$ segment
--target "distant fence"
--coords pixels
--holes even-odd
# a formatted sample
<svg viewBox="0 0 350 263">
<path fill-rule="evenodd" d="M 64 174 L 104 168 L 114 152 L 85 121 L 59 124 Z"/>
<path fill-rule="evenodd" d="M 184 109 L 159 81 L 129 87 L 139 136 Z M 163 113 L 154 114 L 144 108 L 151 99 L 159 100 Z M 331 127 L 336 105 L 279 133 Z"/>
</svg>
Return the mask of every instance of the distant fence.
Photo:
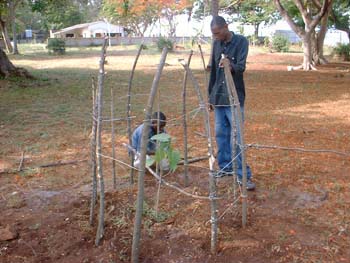
<svg viewBox="0 0 350 263">
<path fill-rule="evenodd" d="M 112 45 L 137 45 L 142 43 L 147 44 L 152 44 L 157 43 L 160 37 L 118 37 L 110 39 Z M 103 44 L 104 38 L 64 38 L 67 47 L 82 47 L 95 46 L 99 46 Z M 211 43 L 211 37 L 204 37 L 199 39 L 191 37 L 169 37 L 173 42 L 177 44 L 182 44 L 183 42 L 187 42 L 198 39 L 202 43 Z"/>
</svg>

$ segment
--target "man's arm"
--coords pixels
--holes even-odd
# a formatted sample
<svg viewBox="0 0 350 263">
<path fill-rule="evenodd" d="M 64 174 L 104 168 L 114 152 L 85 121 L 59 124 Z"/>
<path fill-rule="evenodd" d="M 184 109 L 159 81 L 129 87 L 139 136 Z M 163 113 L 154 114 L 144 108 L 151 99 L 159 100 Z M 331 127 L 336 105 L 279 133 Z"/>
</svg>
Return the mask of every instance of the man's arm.
<svg viewBox="0 0 350 263">
<path fill-rule="evenodd" d="M 213 42 L 213 47 L 211 57 L 211 61 L 210 76 L 208 86 L 208 102 L 211 93 L 216 81 L 216 72 L 215 55 L 215 42 Z M 212 105 L 209 105 L 209 110 L 212 110 Z"/>
<path fill-rule="evenodd" d="M 140 125 L 139 128 L 138 126 L 134 132 L 133 131 L 132 140 L 132 147 L 138 152 L 140 152 L 140 141 L 142 132 L 140 134 L 140 130 L 142 131 L 142 129 L 140 129 Z"/>
<path fill-rule="evenodd" d="M 242 73 L 245 71 L 246 65 L 246 61 L 248 54 L 249 45 L 248 41 L 245 37 L 243 38 L 242 39 L 239 48 L 238 54 L 236 59 L 236 63 L 231 59 L 230 58 L 230 63 L 232 70 L 232 72 L 241 73 Z"/>
</svg>

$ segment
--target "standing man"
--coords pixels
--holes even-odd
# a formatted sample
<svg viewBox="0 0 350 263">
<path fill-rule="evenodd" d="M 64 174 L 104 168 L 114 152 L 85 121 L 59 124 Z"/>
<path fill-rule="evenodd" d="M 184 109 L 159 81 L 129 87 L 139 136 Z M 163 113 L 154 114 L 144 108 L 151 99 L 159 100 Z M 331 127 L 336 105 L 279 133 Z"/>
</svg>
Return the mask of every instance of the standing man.
<svg viewBox="0 0 350 263">
<path fill-rule="evenodd" d="M 245 70 L 249 44 L 247 40 L 244 36 L 234 34 L 228 30 L 228 25 L 223 17 L 219 16 L 214 16 L 211 22 L 211 29 L 214 39 L 213 48 L 211 58 L 211 65 L 210 78 L 208 88 L 209 110 L 215 112 L 215 124 L 216 140 L 218 148 L 217 159 L 220 170 L 216 176 L 221 177 L 233 174 L 232 160 L 231 130 L 235 124 L 237 129 L 237 138 L 238 144 L 240 144 L 239 127 L 238 118 L 235 118 L 235 123 L 233 125 L 229 96 L 226 85 L 223 64 L 223 59 L 228 59 L 232 75 L 236 88 L 242 113 L 244 118 L 245 87 L 243 78 L 243 74 Z M 237 159 L 237 166 L 238 183 L 242 184 L 242 158 L 240 153 Z M 249 166 L 247 166 L 247 190 L 255 190 L 255 185 L 251 179 L 251 171 Z M 241 152 L 239 145 L 237 148 L 237 154 Z M 223 53 L 225 58 L 221 58 Z"/>
</svg>

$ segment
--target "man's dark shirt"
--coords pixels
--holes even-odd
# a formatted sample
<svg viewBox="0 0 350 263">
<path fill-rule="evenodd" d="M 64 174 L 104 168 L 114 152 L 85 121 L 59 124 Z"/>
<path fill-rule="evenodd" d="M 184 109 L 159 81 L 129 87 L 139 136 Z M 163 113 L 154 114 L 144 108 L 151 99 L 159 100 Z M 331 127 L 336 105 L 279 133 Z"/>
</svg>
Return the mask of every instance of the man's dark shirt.
<svg viewBox="0 0 350 263">
<path fill-rule="evenodd" d="M 221 59 L 221 54 L 223 54 L 230 60 L 230 64 L 232 68 L 232 74 L 241 106 L 244 106 L 245 94 L 245 87 L 243 77 L 243 72 L 245 71 L 246 61 L 248 53 L 248 48 L 249 44 L 247 40 L 244 36 L 237 35 L 232 32 L 232 36 L 231 41 L 227 42 L 215 40 L 213 44 L 213 50 L 211 60 L 211 70 L 209 83 L 208 88 L 208 93 L 209 103 L 216 106 L 230 106 L 229 98 L 225 82 L 224 68 L 219 68 L 219 63 Z"/>
</svg>

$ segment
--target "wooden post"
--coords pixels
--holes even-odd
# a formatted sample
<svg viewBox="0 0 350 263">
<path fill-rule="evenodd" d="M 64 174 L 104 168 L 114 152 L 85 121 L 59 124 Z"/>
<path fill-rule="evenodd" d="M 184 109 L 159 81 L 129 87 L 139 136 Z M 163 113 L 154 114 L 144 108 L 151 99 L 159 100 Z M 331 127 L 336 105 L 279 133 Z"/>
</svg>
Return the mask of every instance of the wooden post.
<svg viewBox="0 0 350 263">
<path fill-rule="evenodd" d="M 98 84 L 97 107 L 97 145 L 96 149 L 97 161 L 97 178 L 99 179 L 100 191 L 100 205 L 98 221 L 98 226 L 96 234 L 95 245 L 99 245 L 99 243 L 104 234 L 104 202 L 105 198 L 104 193 L 104 182 L 102 162 L 102 135 L 101 137 L 102 129 L 102 120 L 103 98 L 103 93 L 105 72 L 104 67 L 105 62 L 106 50 L 107 38 L 105 38 L 103 44 L 99 66 Z"/>
<path fill-rule="evenodd" d="M 208 81 L 207 70 L 205 63 L 204 55 L 200 44 L 198 42 L 198 46 L 200 53 L 202 62 L 205 76 L 205 85 L 208 85 Z"/>
<path fill-rule="evenodd" d="M 161 167 L 162 168 L 160 164 L 162 162 L 156 162 L 156 172 L 158 176 L 159 174 L 160 179 L 158 183 L 158 186 L 156 195 L 155 210 L 156 218 L 158 218 L 158 210 L 160 195 L 161 185 L 162 171 Z M 161 133 L 160 132 L 160 106 L 161 96 L 160 89 L 158 89 L 157 106 L 157 134 Z M 159 141 L 158 143 L 157 141 L 157 147 L 161 146 L 160 145 Z"/>
<path fill-rule="evenodd" d="M 214 175 L 214 165 L 215 159 L 213 153 L 212 141 L 210 127 L 209 114 L 208 110 L 207 105 L 204 101 L 199 85 L 192 72 L 184 60 L 181 60 L 180 62 L 188 73 L 188 75 L 191 79 L 196 90 L 199 101 L 200 107 L 203 113 L 204 117 L 204 124 L 205 126 L 208 145 L 209 165 L 210 172 L 209 173 L 209 196 L 211 200 L 211 242 L 211 253 L 216 255 L 217 249 L 217 234 L 218 230 L 217 219 L 217 205 L 216 200 L 217 194 L 216 179 Z"/>
<path fill-rule="evenodd" d="M 116 169 L 115 152 L 116 152 L 115 145 L 115 135 L 114 116 L 114 96 L 113 87 L 111 87 L 111 105 L 110 103 L 111 111 L 111 135 L 112 153 L 112 172 L 113 184 L 113 188 L 116 189 L 117 182 L 116 181 Z"/>
<path fill-rule="evenodd" d="M 233 174 L 233 202 L 235 202 L 236 196 L 236 191 L 237 171 L 237 150 L 236 152 L 237 146 L 237 135 L 236 116 L 235 117 L 236 110 L 236 106 L 233 94 L 232 95 L 232 90 L 227 84 L 226 86 L 227 90 L 227 94 L 229 94 L 229 99 L 231 111 L 232 126 L 231 129 L 231 146 L 232 144 L 231 153 L 232 168 Z M 238 106 L 240 106 L 239 101 L 238 102 Z M 222 55 L 222 58 L 224 58 L 224 55 Z"/>
<path fill-rule="evenodd" d="M 129 141 L 129 145 L 132 145 L 132 138 L 131 119 L 131 97 L 132 83 L 137 63 L 140 55 L 143 48 L 143 44 L 142 42 L 139 48 L 134 62 L 129 80 L 128 86 L 127 103 L 127 128 Z M 130 169 L 130 184 L 134 184 L 134 169 Z M 134 154 L 131 150 L 130 155 L 130 164 L 133 168 L 134 162 Z"/>
<path fill-rule="evenodd" d="M 90 207 L 90 215 L 89 222 L 91 226 L 94 224 L 94 214 L 97 197 L 97 177 L 96 172 L 97 174 L 96 155 L 96 144 L 97 122 L 97 105 L 96 96 L 97 98 L 95 80 L 96 79 L 92 78 L 92 127 L 90 143 L 91 158 L 91 162 L 92 184 L 92 193 Z"/>
<path fill-rule="evenodd" d="M 187 71 L 186 72 L 185 70 L 183 83 L 182 98 L 183 109 L 182 107 L 183 122 L 184 136 L 183 135 L 184 147 L 184 185 L 187 187 L 189 185 L 188 168 L 188 150 L 187 146 L 188 142 L 187 121 L 186 99 L 186 90 L 188 75 Z M 193 54 L 193 50 L 191 50 L 188 59 L 187 64 L 189 67 L 191 60 L 191 58 Z"/>
<path fill-rule="evenodd" d="M 131 258 L 131 262 L 136 263 L 139 261 L 140 240 L 141 232 L 141 225 L 143 208 L 144 194 L 144 180 L 146 159 L 146 155 L 148 140 L 148 135 L 150 127 L 150 121 L 153 107 L 154 99 L 156 95 L 159 82 L 161 75 L 165 62 L 168 50 L 165 47 L 162 52 L 161 58 L 158 67 L 157 72 L 154 78 L 147 105 L 145 112 L 145 118 L 142 133 L 141 143 L 140 168 L 138 182 L 138 192 L 137 199 L 136 212 L 134 224 L 133 237 Z"/>
<path fill-rule="evenodd" d="M 225 79 L 227 87 L 231 90 L 230 94 L 232 94 L 234 99 L 234 103 L 238 104 L 238 107 L 236 107 L 237 113 L 237 118 L 239 123 L 240 133 L 240 143 L 242 162 L 242 171 L 243 175 L 242 182 L 242 196 L 241 194 L 242 200 L 242 226 L 244 227 L 246 226 L 247 218 L 247 190 L 246 186 L 247 182 L 247 176 L 246 161 L 245 152 L 244 131 L 243 122 L 241 109 L 240 106 L 239 100 L 236 89 L 230 69 L 229 63 L 228 60 L 224 60 L 224 65 Z"/>
</svg>

